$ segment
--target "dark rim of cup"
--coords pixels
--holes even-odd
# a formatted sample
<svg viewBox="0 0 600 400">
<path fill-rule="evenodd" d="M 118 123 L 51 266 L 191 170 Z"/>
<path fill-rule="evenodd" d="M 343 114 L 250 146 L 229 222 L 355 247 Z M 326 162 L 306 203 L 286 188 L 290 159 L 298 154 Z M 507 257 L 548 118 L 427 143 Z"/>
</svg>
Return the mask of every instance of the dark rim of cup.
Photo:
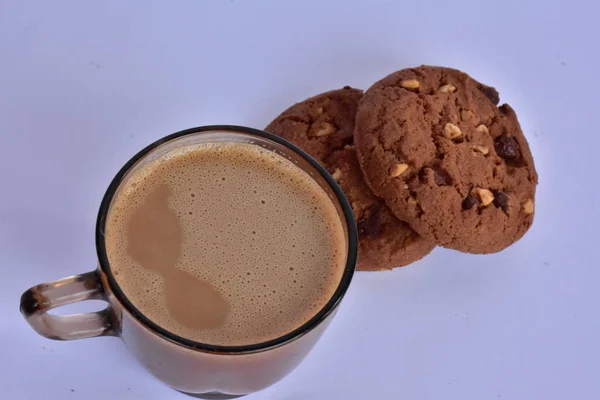
<svg viewBox="0 0 600 400">
<path fill-rule="evenodd" d="M 96 246 L 100 267 L 106 274 L 110 288 L 123 306 L 143 325 L 166 339 L 188 348 L 216 353 L 249 353 L 267 350 L 288 343 L 306 334 L 319 325 L 336 307 L 343 297 L 348 288 L 354 273 L 357 256 L 358 238 L 356 225 L 352 210 L 343 192 L 327 170 L 300 148 L 277 136 L 260 130 L 241 126 L 229 125 L 211 125 L 187 129 L 170 135 L 158 140 L 141 150 L 122 167 L 110 184 L 101 203 L 96 225 Z M 292 331 L 280 337 L 267 341 L 254 344 L 233 346 L 215 345 L 202 343 L 187 339 L 166 330 L 152 321 L 138 310 L 124 294 L 117 283 L 111 271 L 105 247 L 104 235 L 106 216 L 115 193 L 127 172 L 143 157 L 161 145 L 187 135 L 196 134 L 202 132 L 219 132 L 240 133 L 258 136 L 287 147 L 305 159 L 323 177 L 334 193 L 341 207 L 347 228 L 348 238 L 348 254 L 345 269 L 339 284 L 332 297 L 317 314 L 304 324 Z"/>
</svg>

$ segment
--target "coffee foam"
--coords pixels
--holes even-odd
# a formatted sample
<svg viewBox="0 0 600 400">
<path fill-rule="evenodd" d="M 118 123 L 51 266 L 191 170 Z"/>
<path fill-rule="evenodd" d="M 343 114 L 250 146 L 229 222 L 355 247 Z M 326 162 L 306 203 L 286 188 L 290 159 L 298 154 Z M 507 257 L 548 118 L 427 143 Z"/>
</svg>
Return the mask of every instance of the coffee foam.
<svg viewBox="0 0 600 400">
<path fill-rule="evenodd" d="M 211 143 L 182 148 L 169 153 L 134 172 L 115 196 L 106 224 L 106 247 L 111 268 L 120 287 L 136 308 L 160 326 L 180 336 L 199 342 L 220 345 L 242 345 L 262 342 L 282 336 L 300 326 L 316 314 L 332 296 L 341 279 L 346 259 L 346 243 L 343 228 L 335 206 L 326 194 L 310 176 L 285 158 L 255 145 L 238 143 Z M 142 209 L 148 198 L 164 187 L 168 188 L 166 199 L 170 211 L 176 215 L 181 231 L 181 245 L 173 267 L 209 285 L 225 300 L 226 311 L 219 326 L 199 329 L 174 317 L 165 300 L 165 288 L 172 283 L 168 274 L 141 265 L 128 252 L 128 227 L 135 213 Z M 173 297 L 181 294 L 176 289 L 168 291 Z"/>
</svg>

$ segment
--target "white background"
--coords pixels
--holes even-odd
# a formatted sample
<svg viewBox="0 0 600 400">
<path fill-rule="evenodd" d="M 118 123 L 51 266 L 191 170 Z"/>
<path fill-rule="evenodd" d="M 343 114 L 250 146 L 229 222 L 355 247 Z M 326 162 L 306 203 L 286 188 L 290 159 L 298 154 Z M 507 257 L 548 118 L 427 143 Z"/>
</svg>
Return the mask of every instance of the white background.
<svg viewBox="0 0 600 400">
<path fill-rule="evenodd" d="M 263 127 L 288 105 L 323 91 L 347 85 L 363 88 L 396 69 L 423 64 L 454 66 L 499 89 L 502 101 L 514 106 L 531 145 L 540 177 L 535 224 L 521 241 L 499 254 L 478 257 L 438 248 L 422 262 L 387 273 L 358 273 L 335 320 L 319 344 L 295 372 L 275 386 L 250 396 L 248 400 L 357 399 L 474 399 L 600 399 L 600 263 L 598 259 L 600 112 L 600 4 L 596 0 L 498 1 L 254 1 L 246 0 L 196 1 L 16 1 L 0 0 L 0 395 L 3 399 L 186 399 L 145 372 L 114 337 L 59 343 L 42 338 L 30 329 L 17 310 L 20 293 L 32 285 L 95 268 L 94 223 L 100 200 L 112 176 L 136 150 L 165 135 L 192 126 L 221 123 Z M 90 304 L 71 307 L 70 311 L 98 308 Z"/>
</svg>

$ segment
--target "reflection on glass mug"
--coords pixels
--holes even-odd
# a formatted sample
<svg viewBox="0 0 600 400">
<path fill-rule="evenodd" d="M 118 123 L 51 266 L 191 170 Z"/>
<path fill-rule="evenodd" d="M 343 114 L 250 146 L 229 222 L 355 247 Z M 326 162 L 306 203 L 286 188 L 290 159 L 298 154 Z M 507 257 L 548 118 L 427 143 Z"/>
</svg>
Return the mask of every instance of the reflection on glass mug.
<svg viewBox="0 0 600 400">
<path fill-rule="evenodd" d="M 94 271 L 33 287 L 21 296 L 21 312 L 38 333 L 52 339 L 65 340 L 104 336 L 119 336 L 132 354 L 156 377 L 177 390 L 206 397 L 244 395 L 264 388 L 278 381 L 295 368 L 313 347 L 333 317 L 352 279 L 357 255 L 357 232 L 351 209 L 340 189 L 326 170 L 300 149 L 276 136 L 254 129 L 232 126 L 206 126 L 175 133 L 152 144 L 135 155 L 120 171 L 110 185 L 101 203 L 96 229 L 98 268 Z M 100 299 L 109 303 L 108 307 L 100 312 L 63 316 L 48 314 L 49 309 L 88 299 Z"/>
</svg>

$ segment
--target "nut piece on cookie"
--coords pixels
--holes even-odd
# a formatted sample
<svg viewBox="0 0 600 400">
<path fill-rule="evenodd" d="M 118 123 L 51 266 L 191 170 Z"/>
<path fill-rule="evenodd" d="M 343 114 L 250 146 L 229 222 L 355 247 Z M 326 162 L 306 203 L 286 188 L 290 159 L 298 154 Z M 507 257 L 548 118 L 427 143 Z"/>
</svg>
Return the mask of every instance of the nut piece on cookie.
<svg viewBox="0 0 600 400">
<path fill-rule="evenodd" d="M 333 125 L 327 122 L 321 122 L 315 127 L 313 135 L 317 137 L 321 137 L 330 135 L 334 133 L 335 133 L 336 129 Z"/>
<path fill-rule="evenodd" d="M 413 90 L 418 89 L 420 85 L 419 81 L 418 81 L 415 79 L 404 79 L 400 84 L 400 86 L 406 89 Z"/>
<path fill-rule="evenodd" d="M 338 168 L 336 168 L 332 174 L 331 174 L 334 179 L 335 180 L 339 182 L 342 176 L 342 173 L 340 169 Z"/>
<path fill-rule="evenodd" d="M 489 151 L 488 147 L 476 145 L 472 147 L 473 151 L 477 152 L 478 153 L 482 153 L 480 154 L 486 155 L 490 152 Z"/>
<path fill-rule="evenodd" d="M 461 129 L 457 126 L 451 123 L 446 123 L 444 127 L 444 136 L 449 139 L 454 139 L 462 135 L 462 133 Z"/>
<path fill-rule="evenodd" d="M 490 190 L 481 188 L 475 188 L 473 191 L 476 193 L 480 200 L 482 205 L 484 206 L 488 206 L 490 204 L 494 201 L 494 196 L 492 192 Z"/>
<path fill-rule="evenodd" d="M 534 203 L 532 199 L 527 199 L 529 200 L 526 200 L 522 207 L 523 207 L 523 212 L 527 214 L 532 214 L 534 211 Z"/>
<path fill-rule="evenodd" d="M 404 173 L 408 168 L 408 164 L 404 163 L 400 163 L 393 165 L 390 169 L 390 176 L 393 177 L 397 177 Z"/>
<path fill-rule="evenodd" d="M 456 87 L 454 85 L 450 84 L 445 84 L 439 88 L 437 92 L 440 93 L 451 93 L 455 91 L 456 91 Z"/>
<path fill-rule="evenodd" d="M 344 146 L 344 150 L 354 150 L 354 146 L 352 145 L 347 144 Z"/>
<path fill-rule="evenodd" d="M 475 128 L 479 132 L 484 133 L 488 133 L 489 135 L 489 130 L 487 126 L 483 124 L 481 124 Z"/>
</svg>

